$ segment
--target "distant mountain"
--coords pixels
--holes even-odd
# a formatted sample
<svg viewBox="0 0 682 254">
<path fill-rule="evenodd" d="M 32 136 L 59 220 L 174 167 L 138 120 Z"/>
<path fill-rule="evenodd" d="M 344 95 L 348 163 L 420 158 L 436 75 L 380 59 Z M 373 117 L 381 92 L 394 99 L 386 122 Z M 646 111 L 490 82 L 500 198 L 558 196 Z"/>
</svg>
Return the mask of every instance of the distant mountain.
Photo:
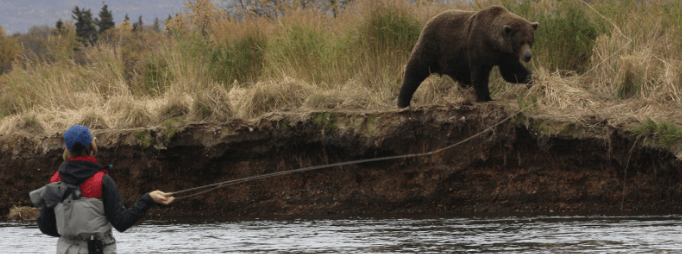
<svg viewBox="0 0 682 254">
<path fill-rule="evenodd" d="M 93 18 L 97 17 L 103 5 L 103 0 L 0 0 L 0 24 L 5 30 L 7 34 L 20 33 L 26 33 L 31 26 L 47 25 L 53 27 L 59 18 L 65 21 L 75 22 L 71 17 L 71 12 L 75 6 L 91 10 Z M 127 13 L 132 22 L 136 22 L 141 14 L 144 24 L 149 25 L 153 24 L 154 18 L 158 18 L 163 21 L 167 19 L 169 14 L 173 15 L 184 8 L 186 0 L 108 0 L 104 1 L 112 13 L 114 17 L 114 21 L 117 25 L 124 20 L 124 17 Z"/>
</svg>

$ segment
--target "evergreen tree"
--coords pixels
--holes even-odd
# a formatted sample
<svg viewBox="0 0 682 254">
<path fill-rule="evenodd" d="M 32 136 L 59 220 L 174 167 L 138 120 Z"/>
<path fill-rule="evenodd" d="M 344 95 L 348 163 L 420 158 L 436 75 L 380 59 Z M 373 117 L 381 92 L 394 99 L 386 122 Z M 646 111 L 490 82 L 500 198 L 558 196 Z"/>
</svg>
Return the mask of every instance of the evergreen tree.
<svg viewBox="0 0 682 254">
<path fill-rule="evenodd" d="M 99 19 L 97 24 L 99 28 L 99 34 L 101 34 L 108 29 L 112 28 L 116 25 L 115 24 L 112 13 L 113 12 L 108 10 L 108 6 L 103 2 L 103 6 L 101 11 L 99 13 Z"/>
<path fill-rule="evenodd" d="M 60 19 L 56 22 L 55 27 L 55 34 L 61 34 L 64 28 L 63 26 L 63 22 L 62 19 Z"/>
<path fill-rule="evenodd" d="M 133 26 L 133 32 L 137 31 L 140 32 L 144 29 L 142 27 L 143 25 L 142 16 L 139 16 L 138 21 L 139 22 L 134 23 Z"/>
<path fill-rule="evenodd" d="M 169 14 L 167 19 L 164 24 L 164 29 L 167 35 L 171 35 L 172 34 L 172 30 L 171 32 L 170 27 L 169 25 L 172 20 L 173 19 L 171 15 Z"/>
<path fill-rule="evenodd" d="M 76 20 L 76 34 L 79 40 L 80 41 L 85 44 L 94 44 L 97 40 L 97 30 L 92 18 L 92 14 L 90 9 L 80 9 L 77 5 L 72 11 L 72 18 Z"/>
<path fill-rule="evenodd" d="M 120 23 L 117 27 L 119 30 L 124 31 L 131 31 L 132 29 L 132 25 L 130 22 L 130 18 L 129 20 L 128 14 L 126 14 L 123 22 Z"/>
<path fill-rule="evenodd" d="M 160 21 L 158 17 L 157 16 L 154 20 L 154 23 L 152 29 L 153 27 L 153 30 L 160 33 L 161 31 L 160 25 Z"/>
</svg>

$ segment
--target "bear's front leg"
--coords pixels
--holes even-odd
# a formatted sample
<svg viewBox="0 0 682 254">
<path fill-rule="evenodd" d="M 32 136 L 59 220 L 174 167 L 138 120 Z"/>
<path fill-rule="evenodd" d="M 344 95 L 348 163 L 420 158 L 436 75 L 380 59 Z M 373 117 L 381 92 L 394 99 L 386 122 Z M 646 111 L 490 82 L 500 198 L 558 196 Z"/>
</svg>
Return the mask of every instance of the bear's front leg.
<svg viewBox="0 0 682 254">
<path fill-rule="evenodd" d="M 533 84 L 532 79 L 532 74 L 517 58 L 511 57 L 507 58 L 502 60 L 499 66 L 500 72 L 505 81 L 512 83 L 525 83 L 529 89 Z"/>
<path fill-rule="evenodd" d="M 489 90 L 489 76 L 492 69 L 492 65 L 484 64 L 480 64 L 474 67 L 473 65 L 471 79 L 472 77 L 472 84 L 476 92 L 477 96 L 477 102 L 483 102 L 492 101 Z"/>
</svg>

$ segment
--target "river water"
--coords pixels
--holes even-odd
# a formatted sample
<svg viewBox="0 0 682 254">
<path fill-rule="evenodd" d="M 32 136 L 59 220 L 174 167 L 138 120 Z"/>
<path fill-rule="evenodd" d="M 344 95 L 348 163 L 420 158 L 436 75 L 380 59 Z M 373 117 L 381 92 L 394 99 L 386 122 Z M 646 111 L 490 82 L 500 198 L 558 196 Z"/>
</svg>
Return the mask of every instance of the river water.
<svg viewBox="0 0 682 254">
<path fill-rule="evenodd" d="M 123 233 L 115 231 L 119 253 L 348 253 L 439 253 L 452 252 L 487 253 L 682 253 L 682 215 L 650 216 L 541 216 L 491 216 L 487 217 L 465 216 L 411 216 L 371 216 L 336 218 L 329 217 L 313 218 L 257 218 L 232 220 L 198 219 L 173 219 L 147 220 Z M 41 234 L 34 221 L 24 222 L 0 222 L 0 253 L 54 253 L 57 239 Z"/>
</svg>

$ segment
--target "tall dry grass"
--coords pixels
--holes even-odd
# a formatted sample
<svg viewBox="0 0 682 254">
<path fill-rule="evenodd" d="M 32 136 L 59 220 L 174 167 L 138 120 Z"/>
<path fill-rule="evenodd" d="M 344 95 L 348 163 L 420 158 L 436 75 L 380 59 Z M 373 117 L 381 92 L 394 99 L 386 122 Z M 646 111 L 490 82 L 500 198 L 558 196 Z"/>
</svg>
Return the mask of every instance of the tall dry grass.
<svg viewBox="0 0 682 254">
<path fill-rule="evenodd" d="M 280 9 L 277 17 L 250 15 L 233 16 L 207 1 L 190 1 L 181 14 L 167 24 L 168 31 L 163 35 L 153 33 L 135 34 L 124 29 L 111 32 L 109 39 L 70 55 L 66 54 L 51 61 L 25 60 L 17 63 L 12 71 L 0 77 L 0 133 L 23 131 L 48 134 L 62 131 L 72 124 L 80 123 L 96 128 L 112 128 L 119 129 L 163 125 L 172 122 L 223 122 L 232 118 L 253 118 L 275 111 L 346 110 L 383 110 L 395 108 L 405 64 L 423 26 L 430 18 L 449 8 L 478 10 L 497 3 L 530 20 L 539 22 L 533 60 L 528 65 L 535 73 L 535 86 L 531 88 L 504 82 L 494 69 L 490 83 L 493 99 L 507 101 L 512 105 L 536 98 L 539 106 L 535 114 L 577 119 L 596 114 L 622 124 L 635 124 L 647 120 L 682 123 L 679 112 L 682 105 L 682 5 L 676 0 L 631 1 L 627 0 L 595 0 L 588 3 L 577 0 L 540 0 L 536 1 L 492 0 L 452 2 L 391 0 L 357 0 L 341 9 L 310 8 L 302 8 L 289 5 Z M 473 90 L 460 88 L 451 78 L 433 75 L 424 82 L 413 97 L 413 106 L 471 101 Z M 47 44 L 53 52 L 65 52 L 63 46 Z"/>
<path fill-rule="evenodd" d="M 680 100 L 682 56 L 680 51 L 682 47 L 681 35 L 682 15 L 679 1 L 606 1 L 591 5 L 583 4 L 586 12 L 591 13 L 592 18 L 607 30 L 597 36 L 591 48 L 592 53 L 585 64 L 584 71 L 578 75 L 564 75 L 550 71 L 540 77 L 543 81 L 529 93 L 538 93 L 543 110 L 554 115 L 564 114 L 570 117 L 579 117 L 586 114 L 599 114 L 620 123 L 643 122 L 647 117 L 658 121 L 669 121 L 681 123 L 678 112 L 682 104 Z"/>
</svg>

